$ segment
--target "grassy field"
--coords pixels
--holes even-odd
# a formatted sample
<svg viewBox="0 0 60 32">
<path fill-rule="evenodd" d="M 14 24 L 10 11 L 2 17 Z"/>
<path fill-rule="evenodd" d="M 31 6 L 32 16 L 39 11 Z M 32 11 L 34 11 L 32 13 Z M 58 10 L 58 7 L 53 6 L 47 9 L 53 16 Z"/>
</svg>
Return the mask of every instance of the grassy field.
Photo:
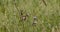
<svg viewBox="0 0 60 32">
<path fill-rule="evenodd" d="M 0 32 L 60 32 L 60 0 L 0 0 Z M 20 18 L 24 18 L 21 16 L 26 16 L 26 20 L 25 18 L 25 20 Z M 36 21 L 35 25 L 34 23 L 33 25 L 34 21 Z M 23 15 L 20 14 L 22 13 Z M 33 19 L 36 18 L 35 20 Z M 25 15 L 29 15 L 27 16 Z M 22 11 L 23 12 L 21 12 L 21 11 Z"/>
</svg>

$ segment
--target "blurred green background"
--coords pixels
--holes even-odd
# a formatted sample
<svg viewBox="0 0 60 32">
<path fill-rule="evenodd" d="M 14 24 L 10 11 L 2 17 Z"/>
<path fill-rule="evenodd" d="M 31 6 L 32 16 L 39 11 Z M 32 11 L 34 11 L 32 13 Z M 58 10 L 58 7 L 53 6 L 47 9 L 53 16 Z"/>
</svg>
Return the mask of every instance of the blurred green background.
<svg viewBox="0 0 60 32">
<path fill-rule="evenodd" d="M 0 0 L 0 32 L 60 32 L 60 0 L 44 0 L 46 2 L 46 5 L 44 3 L 43 0 Z M 24 21 L 24 22 L 20 20 L 20 14 L 21 12 L 20 11 L 23 10 L 23 14 L 25 15 L 26 13 L 29 13 L 29 17 L 27 17 L 27 20 Z M 35 16 L 37 17 L 37 23 L 36 23 L 36 26 L 33 26 L 32 23 L 33 23 L 33 18 Z M 24 24 L 24 27 L 23 27 L 23 24 Z M 48 5 L 46 6 L 46 5 Z"/>
</svg>

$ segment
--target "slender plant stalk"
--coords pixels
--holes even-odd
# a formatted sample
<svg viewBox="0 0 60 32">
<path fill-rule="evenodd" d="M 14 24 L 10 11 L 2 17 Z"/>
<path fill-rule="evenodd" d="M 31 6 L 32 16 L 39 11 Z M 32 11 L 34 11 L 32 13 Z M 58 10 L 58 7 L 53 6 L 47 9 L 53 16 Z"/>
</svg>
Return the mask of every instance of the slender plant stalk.
<svg viewBox="0 0 60 32">
<path fill-rule="evenodd" d="M 35 27 L 37 26 L 33 26 L 33 32 L 35 32 Z"/>
<path fill-rule="evenodd" d="M 44 1 L 46 0 L 42 0 L 45 6 L 47 6 L 46 2 Z"/>
<path fill-rule="evenodd" d="M 34 20 L 33 25 L 33 32 L 37 32 L 35 31 L 36 29 L 36 24 L 38 23 L 34 22 L 37 20 Z"/>
<path fill-rule="evenodd" d="M 24 27 L 24 20 L 23 23 L 23 32 L 25 32 Z"/>
<path fill-rule="evenodd" d="M 17 0 L 14 0 L 14 4 L 16 9 L 17 9 L 18 12 L 20 10 L 18 9 L 15 1 Z"/>
<path fill-rule="evenodd" d="M 23 31 L 21 32 L 25 32 L 24 29 L 24 21 L 25 20 L 21 19 L 23 28 L 22 27 Z M 20 13 L 20 19 L 23 15 L 22 10 L 20 10 L 19 15 Z M 17 10 L 19 11 L 19 9 L 17 7 L 15 1 L 17 0 L 14 0 L 14 4 Z"/>
</svg>

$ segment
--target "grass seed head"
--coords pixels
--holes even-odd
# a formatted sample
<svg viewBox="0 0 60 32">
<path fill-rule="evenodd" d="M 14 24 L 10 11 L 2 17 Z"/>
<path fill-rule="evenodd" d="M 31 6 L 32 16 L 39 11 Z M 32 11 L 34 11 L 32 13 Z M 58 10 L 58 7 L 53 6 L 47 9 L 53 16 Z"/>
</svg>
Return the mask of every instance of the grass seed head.
<svg viewBox="0 0 60 32">
<path fill-rule="evenodd" d="M 26 16 L 22 16 L 22 20 L 26 20 Z"/>
<path fill-rule="evenodd" d="M 35 21 L 37 18 L 36 16 L 33 17 Z"/>
<path fill-rule="evenodd" d="M 36 19 L 34 22 L 33 20 L 33 22 L 34 27 L 37 23 Z"/>
</svg>

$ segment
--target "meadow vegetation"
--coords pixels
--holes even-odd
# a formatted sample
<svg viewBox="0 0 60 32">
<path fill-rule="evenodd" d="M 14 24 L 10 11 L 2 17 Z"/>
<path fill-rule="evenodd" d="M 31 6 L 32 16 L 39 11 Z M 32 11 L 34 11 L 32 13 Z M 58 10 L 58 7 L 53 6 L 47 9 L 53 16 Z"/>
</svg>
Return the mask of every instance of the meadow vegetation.
<svg viewBox="0 0 60 32">
<path fill-rule="evenodd" d="M 0 0 L 0 32 L 60 32 L 60 0 L 44 0 L 44 1 L 43 0 Z M 26 16 L 26 18 L 21 16 Z M 20 14 L 22 13 L 23 15 Z M 35 23 L 34 21 L 36 21 Z M 44 1 L 46 1 L 44 2 Z M 21 12 L 22 11 L 22 12 Z M 27 15 L 27 16 L 26 15 Z M 22 19 L 21 19 L 22 18 Z M 25 20 L 24 20 L 25 19 Z M 34 23 L 33 22 L 34 22 Z"/>
</svg>

